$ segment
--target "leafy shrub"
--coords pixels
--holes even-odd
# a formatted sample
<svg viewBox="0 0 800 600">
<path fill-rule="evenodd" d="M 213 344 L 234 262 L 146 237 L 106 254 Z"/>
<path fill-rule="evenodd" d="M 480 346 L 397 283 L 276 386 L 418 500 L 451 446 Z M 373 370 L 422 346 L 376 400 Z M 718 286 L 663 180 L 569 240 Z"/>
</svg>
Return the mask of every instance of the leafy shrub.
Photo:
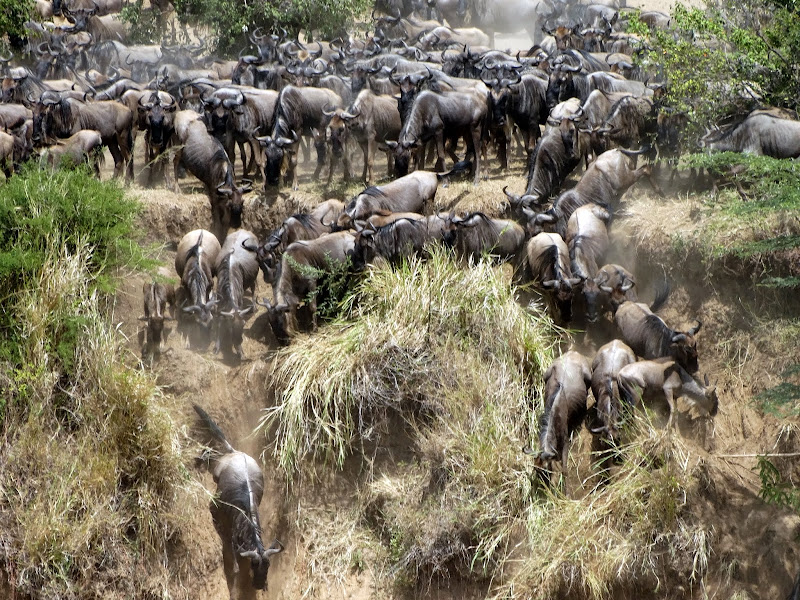
<svg viewBox="0 0 800 600">
<path fill-rule="evenodd" d="M 26 21 L 31 19 L 35 3 L 34 0 L 0 0 L 0 37 L 7 36 L 11 46 L 15 48 L 22 48 L 22 41 L 27 36 L 23 26 Z"/>
<path fill-rule="evenodd" d="M 237 0 L 175 0 L 176 10 L 183 20 L 207 26 L 213 33 L 217 50 L 222 53 L 236 51 L 248 43 L 247 33 L 258 27 L 274 31 L 284 28 L 295 36 L 302 30 L 308 33 L 317 32 L 327 40 L 340 35 L 355 24 L 356 20 L 364 16 L 372 4 L 370 0 L 283 0 L 279 2 L 241 2 Z"/>
<path fill-rule="evenodd" d="M 85 246 L 91 248 L 88 267 L 93 289 L 109 291 L 112 286 L 108 275 L 111 269 L 122 264 L 145 265 L 142 249 L 132 240 L 135 218 L 140 209 L 138 202 L 126 196 L 117 182 L 100 182 L 85 169 L 50 172 L 30 165 L 19 175 L 12 178 L 0 189 L 0 289 L 9 291 L 0 300 L 0 359 L 19 363 L 19 326 L 13 307 L 19 296 L 37 278 L 47 256 L 51 254 L 54 247 L 60 247 L 69 253 Z M 68 347 L 75 342 L 72 322 L 64 321 L 52 341 L 63 349 L 58 354 L 64 358 L 70 354 Z"/>
</svg>

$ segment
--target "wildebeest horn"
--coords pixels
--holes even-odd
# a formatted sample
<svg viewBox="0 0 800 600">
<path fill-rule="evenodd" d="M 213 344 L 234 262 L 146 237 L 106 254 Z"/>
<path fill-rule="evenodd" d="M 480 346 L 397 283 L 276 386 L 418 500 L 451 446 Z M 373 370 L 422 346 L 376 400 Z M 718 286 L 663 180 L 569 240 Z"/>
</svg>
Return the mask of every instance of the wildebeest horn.
<svg viewBox="0 0 800 600">
<path fill-rule="evenodd" d="M 262 557 L 258 552 L 254 551 L 244 551 L 239 553 L 240 558 L 245 558 L 253 560 L 257 560 L 261 561 Z"/>
<path fill-rule="evenodd" d="M 629 278 L 626 278 L 624 282 L 620 287 L 620 291 L 626 292 L 633 288 L 635 284 L 635 282 Z"/>
<path fill-rule="evenodd" d="M 702 322 L 699 320 L 697 320 L 697 325 L 688 331 L 688 335 L 693 336 L 697 334 L 702 326 Z"/>
<path fill-rule="evenodd" d="M 650 150 L 650 145 L 646 145 L 636 151 L 631 150 L 623 148 L 619 148 L 620 152 L 621 152 L 627 156 L 636 156 L 644 154 Z"/>
<path fill-rule="evenodd" d="M 600 290 L 606 293 L 610 294 L 613 292 L 613 288 L 609 286 L 597 283 Z"/>
<path fill-rule="evenodd" d="M 323 107 L 322 111 L 325 116 L 332 117 L 336 114 L 336 110 L 335 108 L 332 110 L 328 110 L 328 106 L 327 104 Z"/>
<path fill-rule="evenodd" d="M 674 335 L 671 340 L 672 344 L 673 343 L 685 342 L 687 338 L 686 334 L 680 333 L 675 335 Z"/>
<path fill-rule="evenodd" d="M 317 42 L 319 50 L 315 53 L 313 52 L 309 52 L 310 55 L 314 58 L 319 58 L 323 53 L 323 47 L 320 41 Z"/>
<path fill-rule="evenodd" d="M 358 117 L 360 114 L 360 109 L 356 108 L 355 112 L 346 112 L 348 111 L 343 112 L 341 116 L 346 119 L 352 119 Z"/>
</svg>

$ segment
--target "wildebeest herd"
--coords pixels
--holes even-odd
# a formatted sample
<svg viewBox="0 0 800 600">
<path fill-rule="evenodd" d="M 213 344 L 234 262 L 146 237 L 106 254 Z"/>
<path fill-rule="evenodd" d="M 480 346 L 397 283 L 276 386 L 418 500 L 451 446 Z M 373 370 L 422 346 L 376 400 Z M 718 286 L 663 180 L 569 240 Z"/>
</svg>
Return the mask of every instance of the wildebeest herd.
<svg viewBox="0 0 800 600">
<path fill-rule="evenodd" d="M 178 193 L 181 168 L 201 182 L 209 200 L 211 218 L 179 241 L 175 263 L 178 287 L 151 282 L 144 287 L 144 355 L 160 354 L 165 320 L 175 318 L 188 343 L 215 340 L 215 350 L 240 360 L 246 322 L 264 305 L 275 339 L 287 344 L 300 325 L 297 313 L 303 305 L 314 328 L 318 275 L 347 263 L 356 271 L 381 261 L 394 265 L 439 243 L 467 262 L 487 255 L 513 265 L 515 284 L 537 289 L 555 321 L 586 331 L 597 350 L 591 360 L 573 351 L 564 354 L 547 370 L 545 408 L 538 461 L 566 464 L 569 435 L 584 422 L 590 388 L 598 415 L 591 430 L 612 445 L 618 437 L 621 412 L 643 398 L 657 397 L 669 407 L 671 424 L 676 397 L 684 396 L 713 416 L 717 406 L 716 389 L 698 380 L 697 324 L 685 331 L 673 329 L 655 314 L 667 297 L 663 288 L 650 306 L 637 301 L 635 275 L 622 265 L 606 263 L 611 225 L 623 194 L 640 179 L 681 152 L 679 130 L 687 120 L 664 105 L 664 83 L 632 59 L 644 42 L 624 29 L 629 13 L 611 0 L 591 4 L 568 0 L 377 0 L 367 35 L 306 43 L 279 31 L 250 30 L 249 44 L 234 61 L 215 57 L 200 43 L 172 43 L 127 45 L 116 0 L 37 0 L 41 18 L 64 17 L 66 24 L 29 22 L 25 55 L 2 57 L 0 156 L 7 176 L 37 153 L 43 167 L 88 161 L 98 173 L 104 147 L 114 159 L 114 175 L 150 186 L 165 185 Z M 245 196 L 259 177 L 267 194 L 284 185 L 299 187 L 298 159 L 316 149 L 315 178 L 353 177 L 353 161 L 361 159 L 364 189 L 347 203 L 327 199 L 308 214 L 295 214 L 261 239 L 241 227 Z M 281 548 L 263 549 L 256 515 L 262 488 L 240 488 L 258 484 L 257 466 L 232 448 L 207 414 L 197 411 L 226 451 L 217 473 L 222 497 L 230 493 L 240 515 L 215 515 L 226 549 L 226 569 L 239 570 L 231 549 L 252 560 L 253 586 L 264 587 L 269 555 Z M 493 151 L 502 170 L 515 147 L 527 156 L 527 181 L 515 191 L 496 189 L 498 217 L 436 211 L 437 186 L 462 176 L 481 182 Z M 788 158 L 800 155 L 798 123 L 778 110 L 760 107 L 737 124 L 703 139 L 705 147 Z M 513 52 L 493 49 L 494 33 L 523 29 L 529 31 L 533 47 Z M 375 155 L 386 154 L 388 182 L 376 186 Z M 644 12 L 639 16 L 649 27 L 669 27 L 668 15 Z M 272 300 L 255 298 L 258 271 L 272 288 Z M 145 164 L 135 171 L 134 143 L 142 132 Z M 585 166 L 576 186 L 562 191 L 566 179 Z M 164 1 L 151 3 L 154 10 L 166 10 Z"/>
</svg>

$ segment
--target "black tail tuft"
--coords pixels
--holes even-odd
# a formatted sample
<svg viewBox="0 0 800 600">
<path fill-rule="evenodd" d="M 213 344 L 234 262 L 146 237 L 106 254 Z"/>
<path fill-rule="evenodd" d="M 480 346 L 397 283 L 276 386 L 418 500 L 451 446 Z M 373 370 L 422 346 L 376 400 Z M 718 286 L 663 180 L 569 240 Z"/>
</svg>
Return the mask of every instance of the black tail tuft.
<svg viewBox="0 0 800 600">
<path fill-rule="evenodd" d="M 207 412 L 195 403 L 192 404 L 195 411 L 200 417 L 213 435 L 222 446 L 226 453 L 236 451 L 227 440 L 223 432 L 213 419 L 209 416 Z"/>
<path fill-rule="evenodd" d="M 670 285 L 667 279 L 664 279 L 656 290 L 656 296 L 653 302 L 650 306 L 650 310 L 655 313 L 663 307 L 667 300 L 671 291 Z"/>
</svg>

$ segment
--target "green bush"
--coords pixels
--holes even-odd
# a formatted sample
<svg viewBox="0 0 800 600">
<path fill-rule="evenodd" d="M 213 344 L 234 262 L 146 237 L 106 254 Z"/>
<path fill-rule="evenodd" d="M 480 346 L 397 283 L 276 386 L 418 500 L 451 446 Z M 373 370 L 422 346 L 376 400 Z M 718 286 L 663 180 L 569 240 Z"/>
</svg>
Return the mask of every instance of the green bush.
<svg viewBox="0 0 800 600">
<path fill-rule="evenodd" d="M 85 246 L 91 249 L 88 267 L 94 290 L 111 291 L 110 270 L 122 264 L 145 265 L 141 247 L 133 240 L 135 218 L 140 210 L 139 203 L 126 195 L 116 182 L 100 182 L 85 169 L 50 172 L 31 165 L 0 188 L 0 289 L 7 291 L 0 299 L 0 359 L 16 364 L 20 362 L 18 318 L 13 308 L 19 297 L 37 278 L 46 258 L 56 246 L 69 253 Z M 70 355 L 69 346 L 75 343 L 74 322 L 66 321 L 60 324 L 53 342 L 62 349 L 57 354 L 65 359 Z"/>
<path fill-rule="evenodd" d="M 341 35 L 367 13 L 372 4 L 370 0 L 283 0 L 279 2 L 241 2 L 237 0 L 175 0 L 175 7 L 182 20 L 206 26 L 212 32 L 216 49 L 222 53 L 234 53 L 249 43 L 247 33 L 258 27 L 274 31 L 286 28 L 293 36 L 304 30 L 307 35 L 316 32 L 324 38 L 329 39 Z"/>
<path fill-rule="evenodd" d="M 0 0 L 0 37 L 7 36 L 10 45 L 15 48 L 21 48 L 22 42 L 26 35 L 23 25 L 25 21 L 30 20 L 33 14 L 34 0 Z"/>
</svg>

